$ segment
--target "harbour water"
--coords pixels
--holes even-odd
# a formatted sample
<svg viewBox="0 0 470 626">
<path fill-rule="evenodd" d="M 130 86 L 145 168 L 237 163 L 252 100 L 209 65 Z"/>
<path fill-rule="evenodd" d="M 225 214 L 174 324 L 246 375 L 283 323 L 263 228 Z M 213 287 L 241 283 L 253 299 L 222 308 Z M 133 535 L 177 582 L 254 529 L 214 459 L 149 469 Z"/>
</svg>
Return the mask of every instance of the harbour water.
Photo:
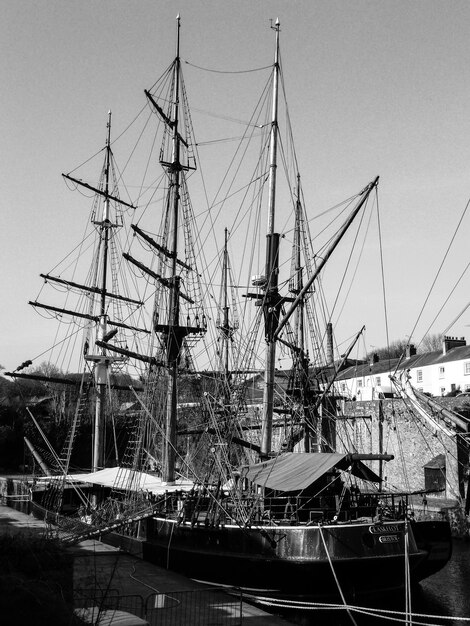
<svg viewBox="0 0 470 626">
<path fill-rule="evenodd" d="M 454 620 L 444 620 L 433 622 L 438 624 L 442 623 L 455 625 L 470 624 L 470 542 L 466 541 L 454 540 L 452 558 L 445 568 L 433 576 L 420 583 L 420 592 L 416 600 L 416 606 L 412 609 L 432 614 L 446 616 L 454 616 Z M 458 617 L 467 619 L 457 619 Z"/>
<path fill-rule="evenodd" d="M 351 607 L 350 614 L 344 608 L 335 610 L 314 608 L 303 611 L 289 611 L 282 614 L 290 621 L 301 626 L 350 626 L 356 624 L 360 626 L 377 626 L 393 623 L 433 626 L 459 626 L 470 625 L 470 541 L 454 540 L 452 557 L 448 564 L 438 573 L 421 582 L 418 588 L 412 591 L 412 620 L 405 621 L 405 600 L 404 593 L 391 595 L 384 598 L 372 600 L 366 604 L 363 599 L 360 605 L 366 609 L 383 611 L 388 610 L 389 614 L 381 613 L 367 614 Z"/>
</svg>

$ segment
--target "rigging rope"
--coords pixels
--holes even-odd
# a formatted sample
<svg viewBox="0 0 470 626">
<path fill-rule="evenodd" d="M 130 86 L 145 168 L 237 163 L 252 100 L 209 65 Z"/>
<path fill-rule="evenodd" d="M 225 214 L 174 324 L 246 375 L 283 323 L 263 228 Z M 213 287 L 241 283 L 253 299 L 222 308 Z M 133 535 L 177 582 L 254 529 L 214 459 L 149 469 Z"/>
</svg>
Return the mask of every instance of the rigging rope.
<svg viewBox="0 0 470 626">
<path fill-rule="evenodd" d="M 272 65 L 256 68 L 245 70 L 237 70 L 233 71 L 225 70 L 218 70 L 204 67 L 196 65 L 185 59 L 181 59 L 183 63 L 187 65 L 206 72 L 224 74 L 238 74 L 251 73 L 265 70 L 272 69 Z"/>
<path fill-rule="evenodd" d="M 357 623 L 351 613 L 347 605 L 346 600 L 336 575 L 326 543 L 321 525 L 318 525 L 319 530 L 320 534 L 323 544 L 332 572 L 334 578 L 344 606 L 354 625 L 357 626 Z"/>
<path fill-rule="evenodd" d="M 410 338 L 414 333 L 423 313 L 425 307 L 430 297 L 439 276 L 449 253 L 453 243 L 456 237 L 460 227 L 470 205 L 470 198 L 466 204 L 453 235 L 438 269 L 421 309 L 419 313 L 415 323 L 410 334 Z"/>
</svg>

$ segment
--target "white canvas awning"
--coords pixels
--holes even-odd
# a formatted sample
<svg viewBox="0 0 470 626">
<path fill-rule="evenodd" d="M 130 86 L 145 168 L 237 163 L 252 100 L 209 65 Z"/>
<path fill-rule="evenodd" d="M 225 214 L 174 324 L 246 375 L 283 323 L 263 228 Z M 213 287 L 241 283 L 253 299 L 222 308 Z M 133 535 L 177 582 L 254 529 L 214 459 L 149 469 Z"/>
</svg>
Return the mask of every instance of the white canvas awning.
<svg viewBox="0 0 470 626">
<path fill-rule="evenodd" d="M 163 482 L 159 477 L 127 468 L 114 467 L 112 468 L 107 468 L 94 472 L 75 474 L 71 474 L 66 477 L 66 482 L 71 483 L 88 483 L 121 490 L 141 491 L 150 492 L 157 495 L 170 491 L 190 491 L 193 487 L 193 482 L 180 479 L 176 481 L 174 485 L 169 485 Z M 57 479 L 57 477 L 43 477 L 42 480 L 46 480 Z"/>
</svg>

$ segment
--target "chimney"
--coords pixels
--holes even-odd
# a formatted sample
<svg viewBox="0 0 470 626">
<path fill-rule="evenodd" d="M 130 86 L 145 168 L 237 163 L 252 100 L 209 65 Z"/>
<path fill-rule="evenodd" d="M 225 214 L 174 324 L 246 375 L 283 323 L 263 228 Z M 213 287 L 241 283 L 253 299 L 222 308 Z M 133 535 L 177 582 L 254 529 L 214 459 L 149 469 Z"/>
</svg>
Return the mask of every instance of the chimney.
<svg viewBox="0 0 470 626">
<path fill-rule="evenodd" d="M 326 327 L 327 341 L 327 365 L 333 365 L 334 363 L 333 346 L 333 334 L 332 323 L 328 322 Z"/>
<path fill-rule="evenodd" d="M 379 355 L 376 353 L 374 353 L 370 358 L 369 365 L 372 367 L 375 363 L 379 362 Z"/>
<path fill-rule="evenodd" d="M 443 336 L 443 355 L 448 354 L 446 353 L 454 348 L 466 346 L 466 342 L 465 337 L 457 338 L 458 337 Z"/>
<path fill-rule="evenodd" d="M 416 355 L 416 351 L 417 352 L 414 344 L 408 344 L 406 347 L 406 357 L 407 359 L 411 357 Z"/>
</svg>

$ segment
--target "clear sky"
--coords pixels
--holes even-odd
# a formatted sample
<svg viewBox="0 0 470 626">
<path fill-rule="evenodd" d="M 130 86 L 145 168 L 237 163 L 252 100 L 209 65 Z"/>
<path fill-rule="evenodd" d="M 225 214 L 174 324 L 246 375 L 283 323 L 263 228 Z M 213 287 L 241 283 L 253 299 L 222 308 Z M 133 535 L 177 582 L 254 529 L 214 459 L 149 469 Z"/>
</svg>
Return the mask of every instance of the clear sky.
<svg viewBox="0 0 470 626">
<path fill-rule="evenodd" d="M 1 139 L 0 164 L 2 223 L 0 231 L 1 257 L 0 363 L 9 370 L 40 353 L 51 342 L 45 323 L 27 303 L 40 290 L 39 272 L 48 272 L 76 241 L 89 207 L 82 210 L 60 177 L 103 145 L 107 110 L 112 109 L 115 126 L 122 130 L 144 103 L 144 93 L 174 58 L 175 14 L 182 16 L 182 57 L 195 65 L 233 71 L 272 64 L 273 40 L 268 21 L 279 16 L 284 75 L 309 209 L 312 215 L 357 192 L 378 174 L 381 178 L 379 192 L 390 339 L 411 335 L 419 341 L 468 260 L 469 218 L 465 219 L 436 289 L 416 330 L 414 325 L 435 274 L 470 194 L 470 3 L 466 1 L 336 0 L 247 1 L 171 0 L 0 0 L 2 18 L 0 22 Z M 352 328 L 368 327 L 364 347 L 385 345 L 380 284 L 375 270 L 362 284 L 357 306 L 351 312 Z M 469 278 L 466 274 L 431 332 L 443 331 L 470 299 Z M 186 77 L 191 102 L 197 108 L 216 108 L 218 96 L 207 91 L 207 84 L 190 73 Z M 448 333 L 464 336 L 470 324 L 470 309 Z M 251 97 L 240 93 L 234 111 Z"/>
</svg>

